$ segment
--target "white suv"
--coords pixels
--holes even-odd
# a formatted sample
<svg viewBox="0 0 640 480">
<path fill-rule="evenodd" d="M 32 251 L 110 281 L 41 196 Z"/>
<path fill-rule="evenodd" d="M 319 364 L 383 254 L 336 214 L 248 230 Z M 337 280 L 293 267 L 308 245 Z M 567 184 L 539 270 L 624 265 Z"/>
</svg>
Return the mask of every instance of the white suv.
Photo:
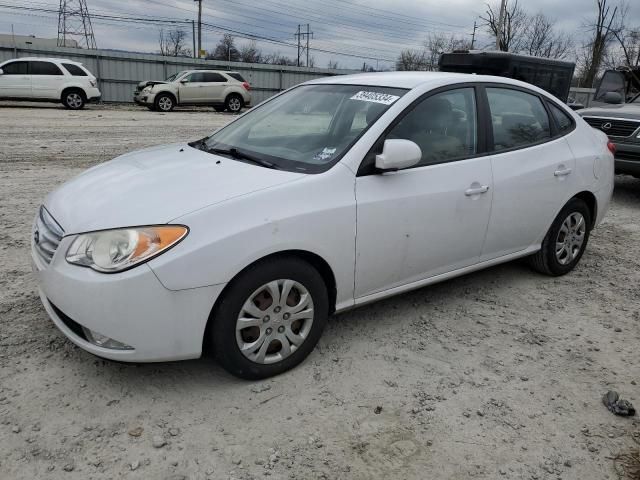
<svg viewBox="0 0 640 480">
<path fill-rule="evenodd" d="M 164 81 L 144 81 L 139 83 L 134 93 L 135 104 L 147 106 L 150 110 L 170 111 L 177 105 L 209 105 L 214 107 L 217 112 L 227 110 L 233 113 L 237 113 L 244 107 L 249 106 L 251 101 L 250 86 L 238 72 L 233 72 L 209 70 L 189 70 L 179 72 L 169 77 Z"/>
<path fill-rule="evenodd" d="M 51 58 L 21 58 L 6 61 L 0 64 L 0 99 L 35 101 L 61 102 L 67 108 L 76 110 L 83 108 L 86 102 L 97 101 L 101 98 L 101 93 L 97 86 L 97 78 L 80 63 L 65 59 Z"/>
</svg>

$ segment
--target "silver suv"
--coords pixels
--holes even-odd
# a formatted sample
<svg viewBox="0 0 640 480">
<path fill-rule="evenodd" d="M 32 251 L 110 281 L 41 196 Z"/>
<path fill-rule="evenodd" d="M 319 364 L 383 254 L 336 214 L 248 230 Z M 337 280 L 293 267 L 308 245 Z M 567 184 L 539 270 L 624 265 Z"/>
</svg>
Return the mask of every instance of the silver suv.
<svg viewBox="0 0 640 480">
<path fill-rule="evenodd" d="M 233 113 L 239 112 L 243 107 L 250 106 L 251 101 L 250 86 L 239 73 L 235 72 L 208 70 L 186 70 L 172 75 L 164 81 L 144 81 L 139 83 L 134 93 L 134 100 L 136 104 L 147 106 L 149 109 L 167 112 L 172 110 L 177 105 L 204 105 L 213 106 L 217 112 L 227 110 Z"/>
</svg>

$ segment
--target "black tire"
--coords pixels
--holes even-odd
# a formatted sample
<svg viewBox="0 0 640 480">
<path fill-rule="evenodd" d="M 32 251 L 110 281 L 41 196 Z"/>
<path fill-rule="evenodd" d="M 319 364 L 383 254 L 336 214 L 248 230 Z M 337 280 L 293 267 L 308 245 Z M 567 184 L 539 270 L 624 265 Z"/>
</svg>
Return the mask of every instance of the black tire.
<svg viewBox="0 0 640 480">
<path fill-rule="evenodd" d="M 244 102 L 242 97 L 238 94 L 233 93 L 233 94 L 228 95 L 225 101 L 225 109 L 231 113 L 239 113 L 244 106 Z"/>
<path fill-rule="evenodd" d="M 176 102 L 174 97 L 170 94 L 166 93 L 159 93 L 155 98 L 154 105 L 154 109 L 161 112 L 169 112 L 173 110 Z"/>
<path fill-rule="evenodd" d="M 259 262 L 243 271 L 229 284 L 220 301 L 212 313 L 208 334 L 215 355 L 222 367 L 230 373 L 244 379 L 261 379 L 277 375 L 293 368 L 304 360 L 314 348 L 318 341 L 326 324 L 329 310 L 327 289 L 322 277 L 315 268 L 304 261 L 293 257 L 277 257 Z M 310 293 L 313 303 L 313 318 L 306 339 L 287 357 L 275 363 L 265 364 L 252 361 L 241 352 L 236 339 L 236 323 L 246 300 L 263 285 L 278 279 L 289 279 L 299 283 Z"/>
<path fill-rule="evenodd" d="M 79 89 L 70 89 L 63 92 L 62 97 L 62 102 L 65 108 L 73 110 L 79 110 L 84 108 L 86 101 L 86 97 L 83 91 Z"/>
<path fill-rule="evenodd" d="M 215 111 L 221 113 L 219 112 L 223 112 L 225 111 L 225 107 L 223 106 L 215 106 L 213 107 Z"/>
<path fill-rule="evenodd" d="M 578 264 L 586 248 L 590 234 L 592 222 L 591 213 L 586 203 L 582 200 L 578 198 L 572 198 L 562 209 L 553 222 L 542 243 L 541 250 L 529 257 L 529 262 L 532 268 L 541 273 L 552 276 L 560 276 L 568 273 Z M 576 256 L 565 264 L 561 263 L 556 254 L 556 242 L 559 238 L 559 234 L 563 224 L 568 217 L 574 214 L 581 214 L 585 223 L 584 239 Z"/>
</svg>

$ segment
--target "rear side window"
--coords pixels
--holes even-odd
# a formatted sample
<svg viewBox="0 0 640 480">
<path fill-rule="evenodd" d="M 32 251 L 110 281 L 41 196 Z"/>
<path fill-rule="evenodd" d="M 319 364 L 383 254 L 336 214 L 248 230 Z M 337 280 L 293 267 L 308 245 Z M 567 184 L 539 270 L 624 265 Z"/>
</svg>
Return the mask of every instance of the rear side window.
<svg viewBox="0 0 640 480">
<path fill-rule="evenodd" d="M 553 104 L 554 103 L 547 102 L 552 115 L 558 127 L 558 131 L 562 134 L 566 133 L 572 129 L 573 122 L 569 115 L 558 107 Z"/>
<path fill-rule="evenodd" d="M 498 88 L 486 88 L 492 120 L 494 143 L 494 151 L 500 151 L 529 145 L 551 138 L 549 118 L 540 98 L 535 95 L 512 89 Z"/>
<path fill-rule="evenodd" d="M 227 73 L 230 77 L 236 80 L 241 82 L 245 82 L 245 79 L 238 73 Z"/>
<path fill-rule="evenodd" d="M 24 75 L 28 74 L 28 66 L 27 62 L 21 61 L 9 63 L 3 66 L 2 69 L 5 75 Z"/>
<path fill-rule="evenodd" d="M 63 63 L 64 68 L 73 76 L 87 76 L 87 73 L 81 68 L 78 65 L 66 63 Z"/>
<path fill-rule="evenodd" d="M 227 82 L 227 79 L 222 75 L 218 73 L 208 72 L 204 72 L 203 75 L 204 79 L 201 81 L 210 83 L 217 82 Z"/>
<path fill-rule="evenodd" d="M 29 61 L 30 73 L 32 75 L 63 75 L 63 74 L 59 67 L 51 62 L 41 61 Z"/>
</svg>

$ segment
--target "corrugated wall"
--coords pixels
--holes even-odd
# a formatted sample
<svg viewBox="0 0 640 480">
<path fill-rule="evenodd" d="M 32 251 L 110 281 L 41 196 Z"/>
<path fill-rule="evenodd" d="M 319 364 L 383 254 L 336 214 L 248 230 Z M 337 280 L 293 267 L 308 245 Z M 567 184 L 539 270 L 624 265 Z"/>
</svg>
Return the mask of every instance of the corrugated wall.
<svg viewBox="0 0 640 480">
<path fill-rule="evenodd" d="M 161 80 L 180 70 L 203 68 L 239 71 L 252 87 L 252 101 L 254 105 L 282 90 L 311 79 L 355 72 L 347 70 L 333 70 L 313 68 L 283 66 L 193 59 L 181 57 L 167 57 L 158 55 L 104 50 L 93 50 L 59 47 L 49 48 L 45 47 L 15 48 L 10 44 L 0 43 L 0 62 L 14 58 L 25 57 L 47 57 L 66 58 L 83 63 L 99 80 L 103 102 L 131 102 L 135 85 L 142 80 Z"/>
</svg>

